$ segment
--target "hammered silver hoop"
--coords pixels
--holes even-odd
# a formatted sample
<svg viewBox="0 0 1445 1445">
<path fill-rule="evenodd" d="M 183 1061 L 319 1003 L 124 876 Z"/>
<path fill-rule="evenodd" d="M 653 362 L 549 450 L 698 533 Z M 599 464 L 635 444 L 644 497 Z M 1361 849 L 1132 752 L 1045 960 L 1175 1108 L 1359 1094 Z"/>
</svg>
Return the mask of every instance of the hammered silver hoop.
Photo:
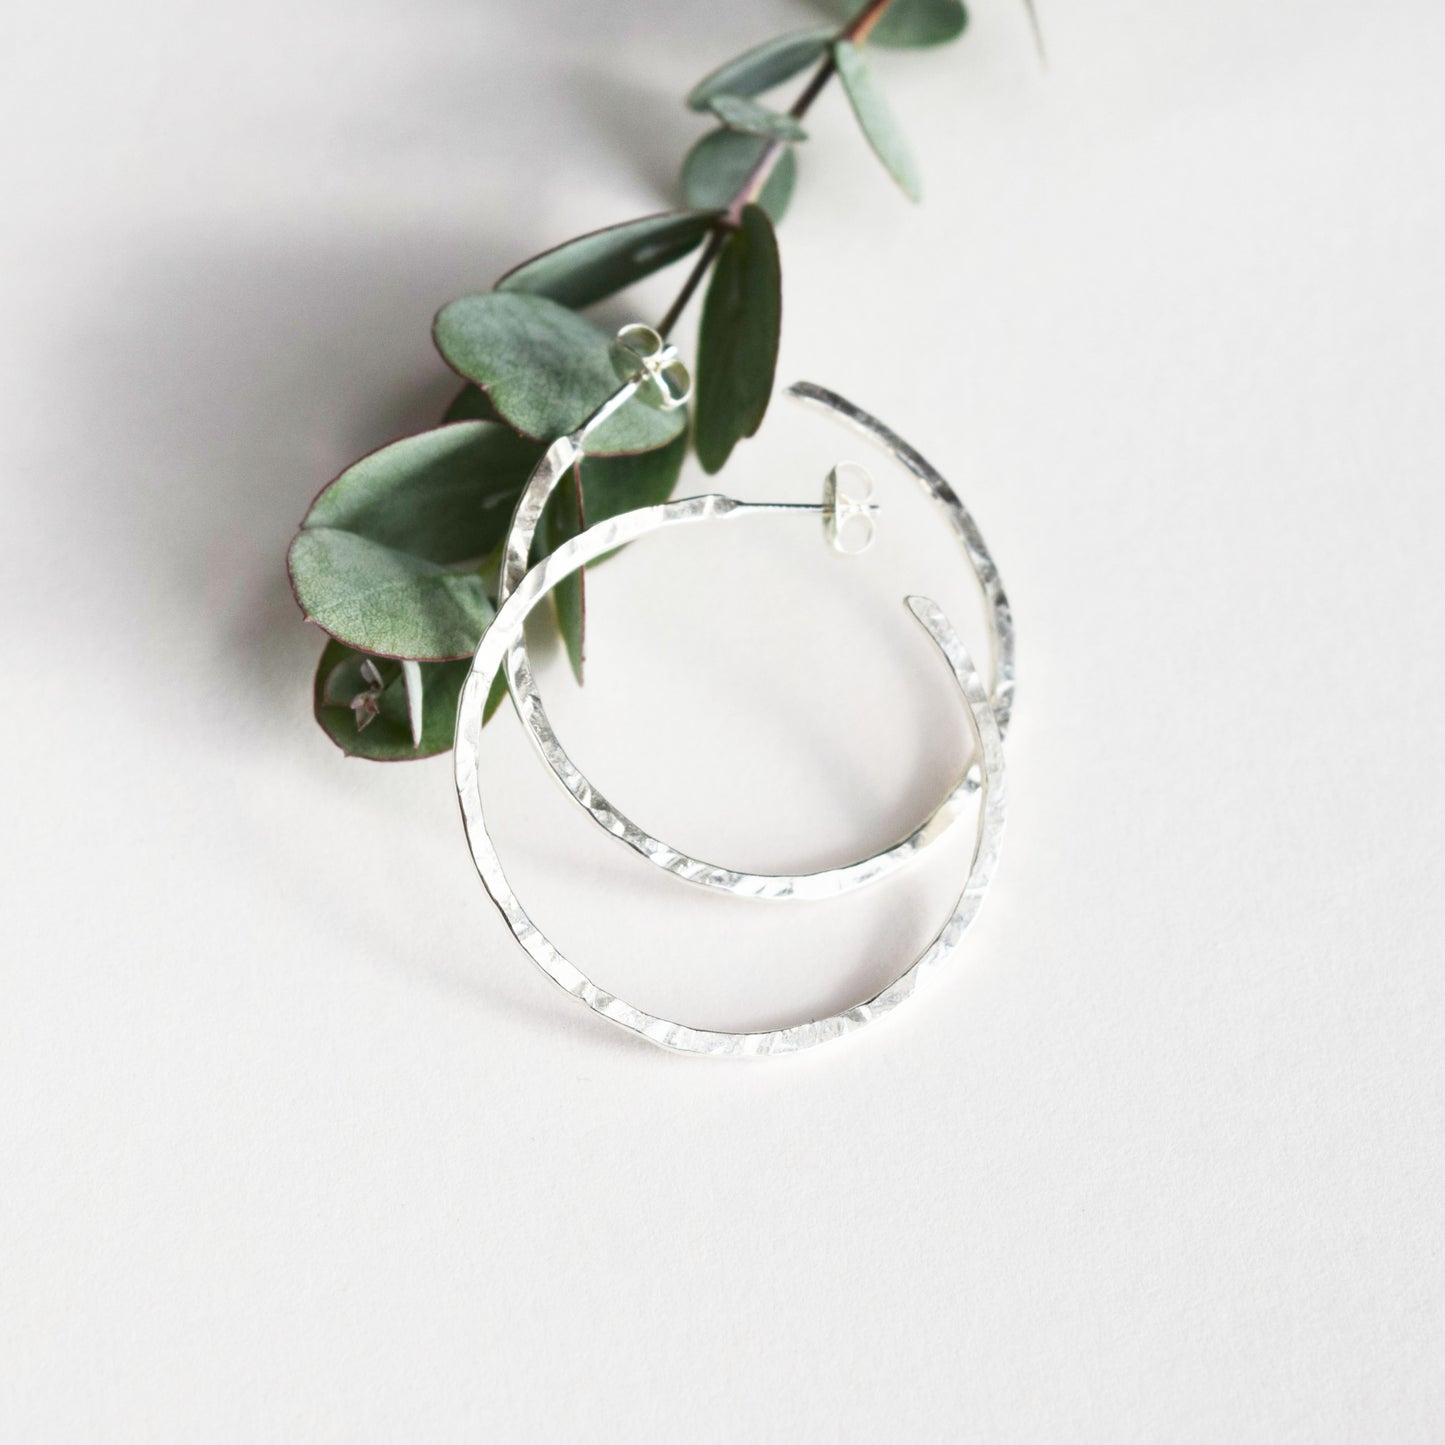
<svg viewBox="0 0 1445 1445">
<path fill-rule="evenodd" d="M 524 636 L 518 630 L 506 653 L 505 676 L 519 717 L 547 765 L 569 793 L 604 831 L 628 845 L 651 863 L 685 881 L 735 895 L 769 900 L 833 898 L 891 875 L 942 838 L 966 810 L 966 802 L 979 785 L 979 765 L 972 764 L 925 819 L 900 840 L 858 861 L 800 874 L 771 874 L 736 870 L 701 860 L 651 835 L 609 802 L 572 760 L 552 727 L 533 675 Z M 990 705 L 1001 736 L 1008 731 L 1015 687 L 1014 624 L 998 570 L 976 523 L 948 482 L 916 451 L 875 417 L 823 387 L 802 381 L 787 389 L 784 395 L 839 418 L 901 464 L 945 515 L 983 595 L 991 661 Z M 613 352 L 622 377 L 634 356 L 642 363 L 627 382 L 573 433 L 554 442 L 538 463 L 520 497 L 504 547 L 498 601 L 502 606 L 526 573 L 536 532 L 546 503 L 570 468 L 585 456 L 585 436 L 645 387 L 661 390 L 666 399 L 653 405 L 678 406 L 686 388 L 666 381 L 681 370 L 674 353 L 648 327 L 625 327 Z M 874 506 L 870 495 L 854 496 L 838 490 L 834 468 L 832 504 L 821 509 L 834 544 L 843 551 L 844 524 L 851 518 L 865 518 L 871 542 Z M 651 339 L 637 346 L 631 333 L 648 330 Z"/>
<path fill-rule="evenodd" d="M 518 579 L 481 640 L 460 696 L 454 757 L 455 782 L 469 847 L 480 878 L 517 941 L 555 984 L 610 1022 L 672 1051 L 717 1056 L 768 1056 L 797 1052 L 847 1035 L 893 1012 L 944 965 L 958 947 L 977 914 L 997 866 L 1005 826 L 1005 776 L 1001 733 L 989 694 L 962 642 L 937 604 L 924 597 L 907 597 L 906 604 L 943 654 L 963 696 L 967 725 L 977 757 L 978 804 L 973 853 L 965 883 L 948 918 L 924 951 L 873 996 L 829 1016 L 772 1029 L 736 1032 L 697 1028 L 653 1015 L 602 989 L 557 949 L 527 914 L 508 881 L 486 824 L 477 771 L 485 705 L 493 679 L 509 662 L 530 612 L 562 580 L 604 553 L 647 534 L 674 526 L 791 513 L 824 514 L 822 505 L 748 502 L 711 494 L 625 513 L 596 525 L 568 541 Z"/>
</svg>

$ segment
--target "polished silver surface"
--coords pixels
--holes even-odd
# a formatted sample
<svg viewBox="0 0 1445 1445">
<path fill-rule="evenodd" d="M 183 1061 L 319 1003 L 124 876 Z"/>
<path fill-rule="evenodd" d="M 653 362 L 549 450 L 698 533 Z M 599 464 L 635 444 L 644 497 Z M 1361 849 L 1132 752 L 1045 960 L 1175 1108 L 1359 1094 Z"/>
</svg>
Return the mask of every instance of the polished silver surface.
<svg viewBox="0 0 1445 1445">
<path fill-rule="evenodd" d="M 976 760 L 923 822 L 896 843 L 861 860 L 802 874 L 767 874 L 734 869 L 698 859 L 651 835 L 610 803 L 574 763 L 553 729 L 531 672 L 524 636 L 518 631 L 506 654 L 506 675 L 515 707 L 544 760 L 574 799 L 605 829 L 655 865 L 688 882 L 742 896 L 775 900 L 832 898 L 890 875 L 934 843 L 963 814 L 980 778 Z M 797 383 L 784 394 L 836 416 L 899 461 L 940 508 L 960 542 L 983 595 L 992 666 L 990 701 L 1001 734 L 1006 732 L 1014 694 L 1014 629 L 997 568 L 973 519 L 944 478 L 911 447 L 878 420 L 830 391 L 809 383 Z M 505 602 L 527 570 L 535 534 L 547 501 L 568 470 L 584 456 L 586 434 L 630 398 L 643 382 L 640 370 L 579 429 L 553 443 L 536 467 L 519 500 L 506 542 L 499 584 L 499 605 Z M 831 472 L 823 518 L 836 547 L 860 552 L 871 542 L 875 520 L 871 475 L 857 463 L 841 463 Z M 860 547 L 849 540 L 859 522 L 869 529 Z M 858 490 L 857 473 L 866 478 L 867 490 Z M 847 479 L 840 492 L 840 471 Z"/>
<path fill-rule="evenodd" d="M 966 650 L 937 604 L 926 598 L 909 597 L 906 604 L 943 654 L 963 695 L 967 724 L 977 756 L 980 789 L 973 855 L 964 886 L 949 916 L 928 947 L 877 994 L 834 1014 L 773 1029 L 733 1032 L 698 1028 L 655 1016 L 602 989 L 553 945 L 528 915 L 508 882 L 486 824 L 477 773 L 485 702 L 497 669 L 506 666 L 529 614 L 553 586 L 596 557 L 638 537 L 673 526 L 792 513 L 824 514 L 824 507 L 801 504 L 753 504 L 713 494 L 628 512 L 591 528 L 566 543 L 517 580 L 482 639 L 460 697 L 454 758 L 455 781 L 469 846 L 483 884 L 519 943 L 553 981 L 600 1016 L 661 1046 L 686 1053 L 740 1057 L 794 1053 L 843 1036 L 890 1014 L 943 966 L 958 947 L 980 907 L 997 865 L 1004 831 L 1005 779 L 1001 733 L 986 689 Z"/>
<path fill-rule="evenodd" d="M 898 461 L 919 483 L 925 492 L 939 507 L 959 541 L 983 595 L 992 662 L 991 703 L 1001 734 L 1007 736 L 1015 692 L 1015 634 L 1011 611 L 997 568 L 977 523 L 947 480 L 914 448 L 874 416 L 834 392 L 805 380 L 785 388 L 784 396 L 837 417 Z"/>
</svg>

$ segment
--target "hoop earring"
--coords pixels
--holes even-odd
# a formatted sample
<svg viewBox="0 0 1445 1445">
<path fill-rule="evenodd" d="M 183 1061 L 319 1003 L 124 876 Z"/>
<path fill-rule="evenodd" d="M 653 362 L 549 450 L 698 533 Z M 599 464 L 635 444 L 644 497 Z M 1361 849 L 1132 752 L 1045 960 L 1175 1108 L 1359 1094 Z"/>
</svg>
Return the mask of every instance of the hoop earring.
<svg viewBox="0 0 1445 1445">
<path fill-rule="evenodd" d="M 803 874 L 768 874 L 735 870 L 698 859 L 648 833 L 610 803 L 575 764 L 553 730 L 532 674 L 525 638 L 518 631 L 506 654 L 506 678 L 518 715 L 546 763 L 571 796 L 605 832 L 627 844 L 649 862 L 688 882 L 739 896 L 776 900 L 833 898 L 893 874 L 946 835 L 979 785 L 979 764 L 972 763 L 939 804 L 904 838 L 861 860 Z M 665 411 L 686 403 L 691 381 L 675 350 L 653 328 L 635 324 L 619 331 L 613 350 L 614 367 L 624 384 L 572 433 L 553 443 L 536 466 L 519 499 L 504 547 L 497 603 L 502 606 L 526 574 L 536 531 L 547 502 L 571 467 L 584 457 L 586 436 L 634 396 Z M 983 595 L 992 666 L 990 702 L 1001 736 L 1007 732 L 1015 690 L 1014 631 L 1010 609 L 994 562 L 974 520 L 946 480 L 919 453 L 873 416 L 823 387 L 801 381 L 783 394 L 837 417 L 903 465 L 942 512 L 956 536 Z M 830 474 L 823 513 L 834 548 L 848 553 L 865 551 L 873 536 L 872 478 L 855 463 L 840 463 Z M 860 495 L 840 486 L 839 471 L 855 467 L 867 478 L 868 492 Z M 845 545 L 848 523 L 866 521 L 866 540 L 856 548 Z"/>
<path fill-rule="evenodd" d="M 603 990 L 557 949 L 528 915 L 510 885 L 486 825 L 479 787 L 478 762 L 485 702 L 496 672 L 508 665 L 530 612 L 553 587 L 599 555 L 647 534 L 674 526 L 792 513 L 828 516 L 827 504 L 747 503 L 715 493 L 623 513 L 572 538 L 518 579 L 482 638 L 460 696 L 454 757 L 455 781 L 469 847 L 480 878 L 517 941 L 555 983 L 602 1017 L 661 1046 L 681 1052 L 719 1056 L 764 1056 L 797 1052 L 843 1036 L 892 1013 L 951 957 L 977 914 L 996 867 L 1002 842 L 1005 812 L 1005 779 L 1001 732 L 989 696 L 966 649 L 937 603 L 922 597 L 907 597 L 906 604 L 943 654 L 962 693 L 978 764 L 979 803 L 973 854 L 967 878 L 950 915 L 927 948 L 876 995 L 825 1018 L 762 1031 L 732 1032 L 696 1028 L 653 1015 Z"/>
</svg>

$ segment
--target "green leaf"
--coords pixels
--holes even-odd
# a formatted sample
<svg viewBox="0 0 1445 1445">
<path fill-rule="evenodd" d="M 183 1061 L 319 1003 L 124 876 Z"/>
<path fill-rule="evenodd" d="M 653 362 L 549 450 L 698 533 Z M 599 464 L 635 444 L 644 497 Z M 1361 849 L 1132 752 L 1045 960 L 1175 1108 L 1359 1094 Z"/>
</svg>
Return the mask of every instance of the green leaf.
<svg viewBox="0 0 1445 1445">
<path fill-rule="evenodd" d="M 304 613 L 334 637 L 364 651 L 384 656 L 434 660 L 470 655 L 493 612 L 476 564 L 504 538 L 517 496 L 539 455 L 539 446 L 492 422 L 461 422 L 398 441 L 356 462 L 319 494 L 293 542 L 288 561 L 293 588 Z"/>
<path fill-rule="evenodd" d="M 476 573 L 458 572 L 384 547 L 352 533 L 325 528 L 307 528 L 293 542 L 289 560 L 294 588 L 308 618 L 333 636 L 393 658 L 415 653 L 430 660 L 461 657 L 472 652 L 494 612 Z"/>
<path fill-rule="evenodd" d="M 772 392 L 781 325 L 781 276 L 774 230 L 763 209 L 750 205 L 744 209 L 739 228 L 729 237 L 720 254 L 708 290 L 699 331 L 696 385 L 695 438 L 698 458 L 709 473 L 721 470 L 737 441 L 755 433 L 763 420 Z"/>
<path fill-rule="evenodd" d="M 702 243 L 716 218 L 717 211 L 703 210 L 663 213 L 588 233 L 543 253 L 506 273 L 496 284 L 497 291 L 517 291 L 545 296 L 567 307 L 580 308 L 607 297 L 691 253 Z"/>
<path fill-rule="evenodd" d="M 686 455 L 687 439 L 683 434 L 667 446 L 647 453 L 609 457 L 586 456 L 583 460 L 582 475 L 586 523 L 590 526 L 625 512 L 667 501 L 675 488 Z"/>
<path fill-rule="evenodd" d="M 477 386 L 467 382 L 450 403 L 442 419 L 443 424 L 464 420 L 501 422 L 501 418 L 485 393 Z"/>
<path fill-rule="evenodd" d="M 721 94 L 711 99 L 709 107 L 729 129 L 774 140 L 783 140 L 796 142 L 806 140 L 806 132 L 796 118 L 790 114 L 776 111 L 747 98 Z"/>
<path fill-rule="evenodd" d="M 690 206 L 720 208 L 727 207 L 752 173 L 764 153 L 772 143 L 760 137 L 724 128 L 703 135 L 691 148 L 683 163 L 682 180 L 685 197 Z M 791 198 L 796 178 L 796 159 L 790 146 L 781 154 L 757 201 L 775 223 L 781 220 Z"/>
<path fill-rule="evenodd" d="M 947 43 L 956 39 L 963 33 L 968 21 L 967 11 L 960 0 L 893 0 L 881 19 L 868 35 L 868 42 L 887 48 L 923 48 Z"/>
<path fill-rule="evenodd" d="M 886 101 L 878 87 L 860 49 L 848 41 L 838 41 L 833 47 L 839 75 L 858 122 L 873 149 L 905 194 L 915 202 L 921 199 L 921 186 L 912 156 Z"/>
<path fill-rule="evenodd" d="M 589 525 L 630 510 L 662 503 L 672 495 L 686 457 L 688 438 L 684 432 L 664 447 L 643 453 L 584 457 L 582 467 L 586 519 Z M 558 502 L 555 494 L 542 520 L 533 550 L 534 561 L 547 554 L 565 538 L 548 532 L 549 514 Z M 505 676 L 501 673 L 493 683 L 483 712 L 484 722 L 490 720 L 507 696 Z M 570 655 L 574 649 L 564 629 L 563 636 Z M 559 608 L 553 603 L 560 623 L 566 604 Z M 562 494 L 570 491 L 565 482 L 558 490 Z M 598 563 L 615 554 L 609 553 L 598 559 Z"/>
<path fill-rule="evenodd" d="M 513 503 L 542 452 L 541 446 L 494 422 L 474 421 L 447 425 L 394 442 L 352 464 L 316 496 L 302 526 L 339 528 L 438 563 L 452 564 L 479 559 L 505 539 Z"/>
<path fill-rule="evenodd" d="M 686 455 L 687 439 L 684 434 L 664 448 L 647 453 L 614 457 L 584 457 L 581 466 L 583 513 L 579 520 L 575 484 L 571 478 L 559 485 L 542 516 L 533 550 L 534 561 L 546 556 L 580 530 L 579 521 L 591 526 L 625 512 L 662 503 L 672 495 Z M 554 613 L 577 680 L 582 682 L 585 627 L 585 571 L 578 571 L 553 590 Z M 607 553 L 598 562 L 616 554 Z"/>
<path fill-rule="evenodd" d="M 717 95 L 754 96 L 779 84 L 797 74 L 823 56 L 835 32 L 831 27 L 813 27 L 766 41 L 720 66 L 708 75 L 689 93 L 686 104 L 694 111 L 706 110 Z"/>
<path fill-rule="evenodd" d="M 351 698 L 374 691 L 361 669 L 367 655 L 329 639 L 319 661 L 313 688 L 313 706 L 318 723 L 342 751 L 350 755 L 380 761 L 412 760 L 443 753 L 452 747 L 459 694 L 470 666 L 469 660 L 420 664 L 425 687 L 420 746 L 413 744 L 406 683 L 398 666 L 379 663 L 385 685 L 374 699 L 378 710 L 364 728 L 357 728 L 357 716 L 350 705 Z"/>
<path fill-rule="evenodd" d="M 466 297 L 445 306 L 434 322 L 434 339 L 443 357 L 455 371 L 482 387 L 504 420 L 528 436 L 549 440 L 572 431 L 619 387 L 610 359 L 611 337 L 604 330 L 548 298 L 514 291 Z M 684 411 L 660 412 L 636 400 L 625 405 L 588 438 L 588 449 L 603 454 L 651 450 L 673 440 L 685 427 Z"/>
</svg>

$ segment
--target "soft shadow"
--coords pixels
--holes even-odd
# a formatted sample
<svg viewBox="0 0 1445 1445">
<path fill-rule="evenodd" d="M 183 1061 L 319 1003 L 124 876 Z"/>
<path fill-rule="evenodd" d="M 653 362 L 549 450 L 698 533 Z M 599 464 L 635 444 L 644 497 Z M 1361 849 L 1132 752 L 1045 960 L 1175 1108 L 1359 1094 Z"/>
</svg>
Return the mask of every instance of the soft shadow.
<svg viewBox="0 0 1445 1445">
<path fill-rule="evenodd" d="M 349 461 L 401 435 L 435 425 L 460 383 L 431 352 L 427 323 L 439 304 L 487 284 L 519 243 L 503 235 L 480 246 L 472 237 L 394 233 L 340 245 L 280 239 L 242 247 L 227 241 L 167 242 L 131 258 L 117 288 L 108 277 L 106 291 L 125 303 L 82 308 L 88 327 L 70 354 L 95 359 L 103 375 L 81 375 L 76 384 L 93 402 L 90 419 L 121 440 L 138 480 L 125 488 L 95 486 L 95 478 L 75 478 L 69 503 L 99 538 L 124 537 L 126 546 L 103 545 L 92 565 L 113 575 L 114 591 L 191 615 L 255 688 L 306 686 L 304 676 L 279 680 L 267 657 L 277 645 L 293 655 L 298 614 L 283 568 L 287 544 L 314 494 Z"/>
<path fill-rule="evenodd" d="M 704 119 L 685 109 L 679 94 L 654 82 L 609 74 L 599 70 L 579 70 L 571 77 L 572 92 L 581 112 L 594 125 L 594 140 L 603 138 L 609 150 L 654 194 L 658 210 L 683 204 L 679 177 L 683 159 L 696 138 L 709 128 Z"/>
<path fill-rule="evenodd" d="M 480 138 L 525 158 L 541 110 L 557 125 L 581 115 L 594 151 L 600 135 L 667 204 L 691 130 L 680 97 L 695 75 L 669 72 L 670 87 L 616 80 L 611 12 L 546 0 L 513 22 L 545 37 L 573 25 L 596 30 L 595 63 L 584 68 L 538 44 L 536 74 L 510 73 L 477 86 L 475 56 L 444 55 L 433 74 L 399 77 L 393 96 L 355 95 L 355 114 L 334 122 L 338 135 L 365 149 L 376 186 L 420 163 L 457 174 L 457 219 L 439 228 L 435 212 L 409 220 L 402 188 L 377 221 L 344 229 L 315 197 L 284 226 L 247 230 L 222 182 L 196 198 L 192 224 L 97 236 L 95 268 L 79 277 L 48 363 L 84 403 L 75 423 L 110 437 L 115 465 L 107 477 L 78 470 L 55 478 L 50 501 L 72 565 L 87 567 L 116 601 L 142 619 L 179 618 L 218 665 L 196 686 L 226 690 L 255 714 L 292 707 L 306 692 L 322 636 L 301 622 L 284 569 L 285 550 L 313 495 L 349 462 L 395 438 L 434 425 L 460 383 L 439 361 L 430 345 L 429 322 L 441 304 L 488 287 L 510 265 L 563 239 L 545 228 L 543 208 L 496 203 L 479 220 L 472 160 Z M 693 35 L 707 28 L 699 0 L 668 22 Z M 442 972 L 437 985 L 491 993 L 479 975 Z M 528 1026 L 547 1027 L 555 1009 L 540 1007 Z M 571 93 L 573 110 L 557 115 L 556 98 Z"/>
</svg>

